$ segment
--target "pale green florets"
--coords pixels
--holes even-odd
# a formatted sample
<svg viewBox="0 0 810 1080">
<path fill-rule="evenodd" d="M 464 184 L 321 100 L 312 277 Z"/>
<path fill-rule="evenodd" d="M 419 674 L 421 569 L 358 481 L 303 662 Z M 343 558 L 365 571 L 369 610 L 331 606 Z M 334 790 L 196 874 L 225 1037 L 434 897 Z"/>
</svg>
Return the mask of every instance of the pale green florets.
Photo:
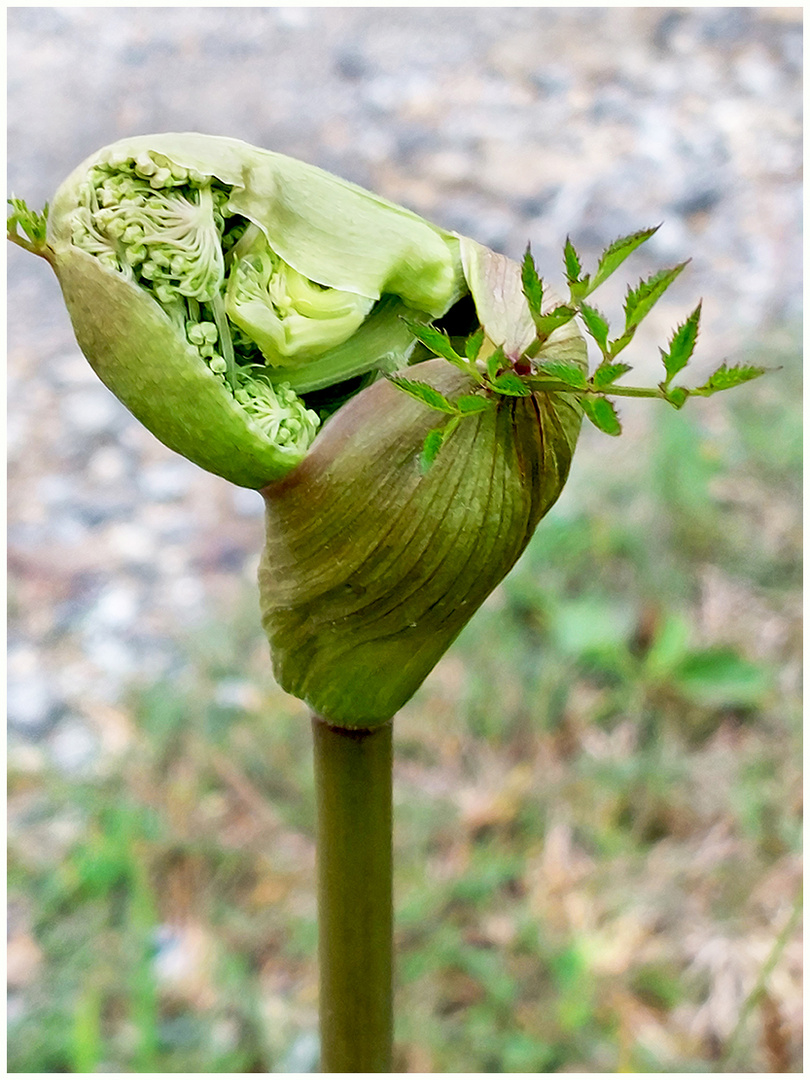
<svg viewBox="0 0 810 1080">
<path fill-rule="evenodd" d="M 260 377 L 242 376 L 240 372 L 239 384 L 235 392 L 235 398 L 250 417 L 276 445 L 298 449 L 308 447 L 314 438 L 320 422 L 318 414 L 307 408 L 286 383 L 275 385 Z"/>
<path fill-rule="evenodd" d="M 229 190 L 213 178 L 179 166 L 157 153 L 142 153 L 133 158 L 114 159 L 91 169 L 72 218 L 72 243 L 148 291 L 155 298 L 203 362 L 226 385 L 253 422 L 277 445 L 306 450 L 314 438 L 320 420 L 285 383 L 276 387 L 259 374 L 263 347 L 245 321 L 230 322 L 225 307 L 226 275 L 230 264 L 233 274 L 242 265 L 240 237 L 249 242 L 258 229 L 228 209 Z M 308 289 L 315 296 L 338 291 L 326 290 L 288 268 L 295 301 L 282 295 L 285 280 L 277 274 L 274 295 L 265 294 L 264 304 L 275 303 L 285 311 L 293 302 L 317 318 L 306 298 Z M 287 267 L 264 245 L 274 267 Z M 333 302 L 330 316 L 340 314 Z M 351 328 L 363 321 L 367 308 Z"/>
<path fill-rule="evenodd" d="M 82 193 L 82 204 L 73 215 L 73 244 L 102 258 L 104 262 L 141 281 L 145 278 L 160 302 L 168 303 L 177 295 L 207 302 L 219 293 L 224 283 L 225 272 L 221 241 L 224 219 L 221 208 L 227 197 L 224 192 L 214 193 L 210 181 L 197 185 L 191 184 L 185 169 L 175 175 L 149 161 L 153 171 L 149 176 L 142 175 L 147 165 L 134 163 L 130 172 L 110 172 L 108 167 L 95 167 Z"/>
<path fill-rule="evenodd" d="M 317 284 L 297 271 L 281 259 L 271 250 L 263 236 L 258 235 L 248 253 L 237 262 L 230 276 L 226 298 L 226 309 L 229 317 L 257 344 L 268 363 L 283 366 L 310 360 L 341 344 L 353 335 L 369 314 L 374 301 L 358 294 Z"/>
</svg>

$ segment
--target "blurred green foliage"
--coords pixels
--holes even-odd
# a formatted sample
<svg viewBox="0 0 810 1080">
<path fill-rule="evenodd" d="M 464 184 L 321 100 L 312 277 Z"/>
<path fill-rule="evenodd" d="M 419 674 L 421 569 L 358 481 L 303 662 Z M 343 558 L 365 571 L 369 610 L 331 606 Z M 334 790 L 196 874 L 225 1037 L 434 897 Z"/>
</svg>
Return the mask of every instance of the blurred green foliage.
<svg viewBox="0 0 810 1080">
<path fill-rule="evenodd" d="M 801 444 L 798 359 L 788 342 L 781 372 L 727 397 L 678 411 L 647 406 L 647 427 L 616 441 L 586 433 L 568 488 L 522 558 L 396 723 L 397 1069 L 428 1072 L 705 1071 L 721 1058 L 726 1032 L 701 1019 L 721 986 L 696 960 L 701 941 L 738 940 L 741 965 L 749 939 L 773 941 L 790 905 L 800 850 L 800 543 L 799 496 Z M 140 690 L 118 712 L 130 726 L 127 751 L 79 779 L 12 767 L 9 896 L 16 919 L 10 946 L 30 949 L 28 970 L 12 987 L 8 1033 L 10 1072 L 229 1072 L 313 1070 L 317 1057 L 317 991 L 312 782 L 307 714 L 273 685 L 252 594 L 247 589 L 209 630 L 190 639 L 186 672 L 170 684 Z M 784 1023 L 781 1050 L 755 1009 L 741 1040 L 739 1067 L 768 1072 L 774 1053 L 801 1058 Z M 775 1000 L 785 1020 L 792 1002 Z"/>
</svg>

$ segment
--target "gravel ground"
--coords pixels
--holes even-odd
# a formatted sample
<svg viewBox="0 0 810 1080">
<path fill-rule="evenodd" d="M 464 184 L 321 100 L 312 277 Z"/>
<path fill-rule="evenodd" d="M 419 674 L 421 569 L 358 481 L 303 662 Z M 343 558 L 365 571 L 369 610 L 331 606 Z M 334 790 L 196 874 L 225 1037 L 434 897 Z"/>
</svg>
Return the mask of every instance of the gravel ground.
<svg viewBox="0 0 810 1080">
<path fill-rule="evenodd" d="M 799 319 L 801 247 L 801 8 L 277 8 L 12 8 L 9 12 L 9 188 L 36 206 L 49 199 L 64 176 L 90 152 L 125 135 L 160 130 L 194 130 L 235 136 L 323 166 L 518 258 L 528 238 L 548 277 L 561 280 L 559 251 L 568 233 L 591 259 L 616 236 L 664 220 L 635 274 L 695 256 L 651 327 L 649 355 L 701 294 L 705 301 L 701 354 L 707 367 Z M 12 758 L 76 771 L 96 759 L 99 735 L 93 706 L 116 700 L 128 684 L 178 671 L 184 661 L 177 645 L 187 626 L 206 621 L 217 598 L 254 575 L 262 533 L 260 497 L 208 476 L 155 443 L 97 381 L 79 352 L 49 268 L 14 248 L 9 259 L 9 545 L 10 552 L 9 713 Z"/>
</svg>

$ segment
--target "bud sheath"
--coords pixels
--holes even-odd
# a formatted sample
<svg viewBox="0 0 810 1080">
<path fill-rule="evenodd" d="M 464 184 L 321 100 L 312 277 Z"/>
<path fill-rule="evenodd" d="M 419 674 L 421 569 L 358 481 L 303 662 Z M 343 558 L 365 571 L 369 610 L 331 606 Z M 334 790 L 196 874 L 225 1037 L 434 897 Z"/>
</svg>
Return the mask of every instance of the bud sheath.
<svg viewBox="0 0 810 1080">
<path fill-rule="evenodd" d="M 273 654 L 275 674 L 281 685 L 335 725 L 372 728 L 390 718 L 411 696 L 478 607 L 518 560 L 537 524 L 558 497 L 567 476 L 581 420 L 579 406 L 565 394 L 498 399 L 494 408 L 464 420 L 425 475 L 418 460 L 425 435 L 436 425 L 436 414 L 383 380 L 360 392 L 327 423 L 303 463 L 282 481 L 265 488 L 267 536 L 259 573 L 263 620 Z M 474 389 L 468 376 L 441 359 L 410 367 L 408 376 L 431 384 L 452 401 Z"/>
</svg>

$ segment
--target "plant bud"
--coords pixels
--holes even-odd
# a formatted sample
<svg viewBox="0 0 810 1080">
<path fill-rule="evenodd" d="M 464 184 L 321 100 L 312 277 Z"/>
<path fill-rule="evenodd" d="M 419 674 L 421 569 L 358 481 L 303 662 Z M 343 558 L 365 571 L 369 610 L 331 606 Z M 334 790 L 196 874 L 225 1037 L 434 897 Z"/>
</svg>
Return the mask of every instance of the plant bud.
<svg viewBox="0 0 810 1080">
<path fill-rule="evenodd" d="M 259 572 L 263 622 L 270 642 L 277 681 L 332 724 L 370 729 L 387 720 L 409 699 L 476 610 L 517 561 L 539 521 L 557 499 L 567 477 L 581 422 L 581 408 L 569 394 L 535 393 L 527 397 L 499 397 L 494 408 L 464 419 L 426 474 L 420 467 L 420 449 L 437 415 L 387 381 L 377 382 L 358 394 L 327 422 L 305 460 L 282 481 L 265 488 L 267 538 Z M 409 367 L 408 377 L 431 385 L 453 401 L 473 388 L 469 375 L 438 358 Z M 557 333 L 557 348 L 585 363 L 585 345 L 573 323 Z"/>
<path fill-rule="evenodd" d="M 56 270 L 79 345 L 100 378 L 160 441 L 204 468 L 243 486 L 258 488 L 285 475 L 303 459 L 323 419 L 347 396 L 346 381 L 404 367 L 416 343 L 401 316 L 424 321 L 443 315 L 466 290 L 457 238 L 410 212 L 310 165 L 232 139 L 191 134 L 163 134 L 125 139 L 92 155 L 67 178 L 55 196 L 47 227 L 47 248 L 40 249 Z M 319 390 L 317 411 L 302 396 Z"/>
</svg>

